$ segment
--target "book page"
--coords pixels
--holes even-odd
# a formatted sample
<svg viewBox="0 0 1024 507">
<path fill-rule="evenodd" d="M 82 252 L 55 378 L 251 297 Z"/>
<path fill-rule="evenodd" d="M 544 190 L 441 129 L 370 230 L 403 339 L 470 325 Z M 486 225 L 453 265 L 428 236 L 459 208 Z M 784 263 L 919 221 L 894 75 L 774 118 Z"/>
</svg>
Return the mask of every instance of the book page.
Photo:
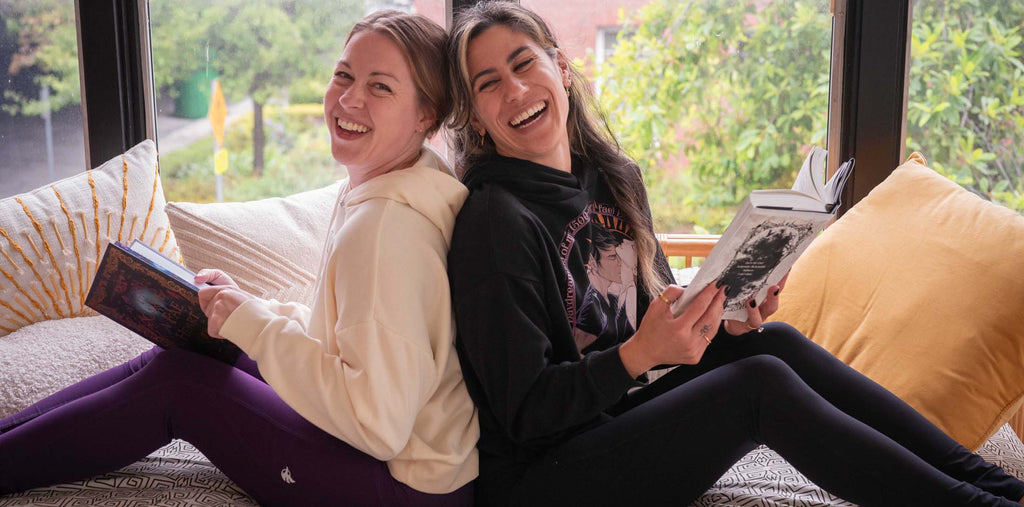
<svg viewBox="0 0 1024 507">
<path fill-rule="evenodd" d="M 821 202 L 827 202 L 827 196 L 824 194 L 825 164 L 827 153 L 825 150 L 819 147 L 813 147 L 805 159 L 791 189 L 814 198 Z"/>
</svg>

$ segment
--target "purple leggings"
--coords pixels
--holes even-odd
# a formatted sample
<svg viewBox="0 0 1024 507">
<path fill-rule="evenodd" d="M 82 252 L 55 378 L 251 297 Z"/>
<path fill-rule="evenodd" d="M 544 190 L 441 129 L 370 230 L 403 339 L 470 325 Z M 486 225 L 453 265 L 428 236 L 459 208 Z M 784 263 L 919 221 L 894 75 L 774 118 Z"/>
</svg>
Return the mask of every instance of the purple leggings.
<svg viewBox="0 0 1024 507">
<path fill-rule="evenodd" d="M 420 492 L 393 479 L 386 464 L 357 450 L 313 425 L 290 408 L 260 377 L 255 363 L 244 355 L 234 367 L 188 351 L 153 349 L 126 363 L 79 382 L 0 422 L 0 495 L 87 478 L 129 465 L 178 437 L 191 443 L 261 505 L 396 505 L 441 506 L 471 505 L 473 496 L 472 483 L 449 494 L 437 495 Z"/>
</svg>

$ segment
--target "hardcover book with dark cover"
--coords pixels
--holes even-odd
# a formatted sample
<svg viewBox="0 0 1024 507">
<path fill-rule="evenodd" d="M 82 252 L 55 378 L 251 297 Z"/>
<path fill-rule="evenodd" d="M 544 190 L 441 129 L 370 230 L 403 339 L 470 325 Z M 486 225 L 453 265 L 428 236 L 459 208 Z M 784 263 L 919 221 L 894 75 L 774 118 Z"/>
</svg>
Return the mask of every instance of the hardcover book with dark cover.
<svg viewBox="0 0 1024 507">
<path fill-rule="evenodd" d="M 163 348 L 181 348 L 203 354 L 233 365 L 241 350 L 229 340 L 211 338 L 207 332 L 207 319 L 198 302 L 198 291 L 196 287 L 157 267 L 145 258 L 121 244 L 112 242 L 107 247 L 86 300 L 86 305 Z"/>
</svg>

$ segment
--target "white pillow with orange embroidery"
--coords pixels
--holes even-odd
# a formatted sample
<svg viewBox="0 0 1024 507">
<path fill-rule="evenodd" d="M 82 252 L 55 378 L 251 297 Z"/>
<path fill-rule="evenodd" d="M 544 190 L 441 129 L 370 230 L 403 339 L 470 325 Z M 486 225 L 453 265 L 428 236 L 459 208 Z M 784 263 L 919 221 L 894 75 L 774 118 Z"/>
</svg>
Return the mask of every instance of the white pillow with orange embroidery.
<svg viewBox="0 0 1024 507">
<path fill-rule="evenodd" d="M 159 177 L 155 144 L 147 140 L 96 168 L 29 192 L 0 200 L 0 337 L 37 321 L 96 314 L 84 305 L 85 298 L 106 244 L 111 241 L 129 242 L 138 238 L 174 259 L 181 258 L 164 209 L 165 199 Z"/>
</svg>

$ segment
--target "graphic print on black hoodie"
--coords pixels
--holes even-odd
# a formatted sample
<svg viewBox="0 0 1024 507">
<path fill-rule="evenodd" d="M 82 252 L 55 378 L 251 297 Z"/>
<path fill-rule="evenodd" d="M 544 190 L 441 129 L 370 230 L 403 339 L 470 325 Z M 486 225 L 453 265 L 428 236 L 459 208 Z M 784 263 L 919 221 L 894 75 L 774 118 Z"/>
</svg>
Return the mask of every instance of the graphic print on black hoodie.
<svg viewBox="0 0 1024 507">
<path fill-rule="evenodd" d="M 621 217 L 618 208 L 598 203 L 592 203 L 587 207 L 588 225 L 581 231 L 586 241 L 579 245 L 586 254 L 586 278 L 573 277 L 579 289 L 575 293 L 576 301 L 567 301 L 567 313 L 575 307 L 574 338 L 581 353 L 586 353 L 592 346 L 594 350 L 601 350 L 620 342 L 623 337 L 632 336 L 637 326 L 636 303 L 637 299 L 636 280 L 636 256 L 633 238 L 629 226 Z M 573 235 L 572 224 L 566 230 L 565 238 Z"/>
</svg>

